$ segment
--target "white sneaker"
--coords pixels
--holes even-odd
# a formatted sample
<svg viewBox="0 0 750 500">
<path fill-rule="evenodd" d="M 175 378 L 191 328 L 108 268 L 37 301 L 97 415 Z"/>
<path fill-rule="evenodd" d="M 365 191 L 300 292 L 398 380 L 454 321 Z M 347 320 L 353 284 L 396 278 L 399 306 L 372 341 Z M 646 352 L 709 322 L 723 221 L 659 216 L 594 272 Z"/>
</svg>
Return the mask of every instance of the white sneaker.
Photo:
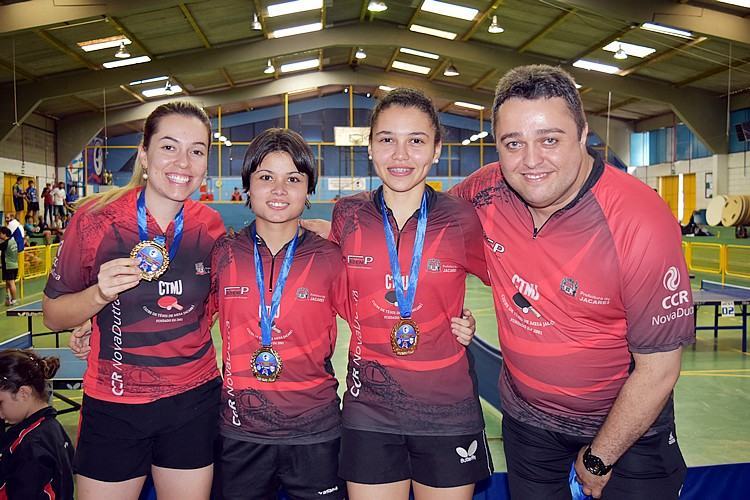
<svg viewBox="0 0 750 500">
<path fill-rule="evenodd" d="M 15 300 L 10 300 L 8 305 L 17 305 L 18 303 L 18 299 L 13 299 Z"/>
</svg>

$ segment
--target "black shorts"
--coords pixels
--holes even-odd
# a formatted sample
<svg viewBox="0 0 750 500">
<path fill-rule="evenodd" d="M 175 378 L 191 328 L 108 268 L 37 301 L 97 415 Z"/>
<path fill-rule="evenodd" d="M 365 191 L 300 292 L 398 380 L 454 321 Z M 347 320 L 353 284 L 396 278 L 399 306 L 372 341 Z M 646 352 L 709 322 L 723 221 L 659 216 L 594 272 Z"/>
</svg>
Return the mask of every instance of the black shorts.
<svg viewBox="0 0 750 500">
<path fill-rule="evenodd" d="M 39 211 L 39 203 L 37 202 L 29 202 L 28 206 L 28 210 L 31 211 L 35 211 L 33 212 Z"/>
<path fill-rule="evenodd" d="M 219 457 L 217 461 L 215 477 L 220 486 L 222 500 L 243 500 L 276 498 L 281 487 L 290 499 L 325 499 L 329 500 L 346 498 L 346 485 L 337 475 L 340 438 L 322 443 L 299 445 L 279 445 L 251 443 L 222 436 Z"/>
<path fill-rule="evenodd" d="M 15 281 L 17 278 L 18 274 L 18 270 L 17 268 L 15 269 L 3 269 L 2 272 L 2 279 L 6 281 Z"/>
<path fill-rule="evenodd" d="M 217 437 L 221 380 L 216 379 L 183 393 L 144 404 L 131 404 L 115 403 L 99 400 L 84 395 L 81 411 L 79 436 L 74 463 L 74 473 L 100 481 L 119 482 L 146 475 L 153 465 L 160 467 L 186 470 L 203 468 L 213 463 L 214 443 Z"/>
<path fill-rule="evenodd" d="M 504 415 L 502 425 L 509 484 L 511 497 L 515 500 L 534 500 L 542 498 L 552 500 L 569 500 L 571 496 L 568 480 L 571 467 L 581 448 L 591 442 L 591 437 L 572 436 L 545 430 L 525 424 Z M 602 498 L 606 500 L 677 499 L 686 474 L 686 466 L 679 447 L 674 429 L 639 439 L 615 464 L 612 475 L 603 491 Z"/>
<path fill-rule="evenodd" d="M 394 434 L 347 429 L 343 429 L 339 471 L 339 476 L 348 481 L 365 484 L 385 484 L 409 479 L 431 487 L 444 488 L 473 484 L 492 475 L 493 467 L 486 438 L 484 431 L 470 435 L 446 436 L 419 436 Z"/>
<path fill-rule="evenodd" d="M 16 212 L 23 212 L 24 210 L 24 199 L 22 198 L 14 198 L 14 208 Z"/>
</svg>

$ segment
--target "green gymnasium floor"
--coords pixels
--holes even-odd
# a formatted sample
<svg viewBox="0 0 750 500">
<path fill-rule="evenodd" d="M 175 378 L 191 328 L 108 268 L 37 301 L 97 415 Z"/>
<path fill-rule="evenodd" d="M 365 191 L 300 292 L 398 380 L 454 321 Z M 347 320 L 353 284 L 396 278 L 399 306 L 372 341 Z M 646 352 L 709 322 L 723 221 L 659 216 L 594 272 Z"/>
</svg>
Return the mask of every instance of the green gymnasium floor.
<svg viewBox="0 0 750 500">
<path fill-rule="evenodd" d="M 740 333 L 733 331 L 720 333 L 718 342 L 714 342 L 713 331 L 700 331 L 695 347 L 685 348 L 683 356 L 682 375 L 677 385 L 675 394 L 678 435 L 688 466 L 744 462 L 750 462 L 750 426 L 747 421 L 750 404 L 750 355 L 741 353 Z M 496 325 L 490 290 L 472 276 L 468 283 L 467 304 L 477 317 L 478 327 L 477 334 L 493 345 L 497 345 Z M 496 471 L 505 471 L 505 463 L 500 435 L 500 413 L 485 403 L 486 427 Z M 334 365 L 342 382 L 345 374 L 349 330 L 345 323 L 339 320 L 340 330 Z M 4 305 L 0 310 L 0 341 L 18 334 L 26 330 L 26 318 L 7 318 Z M 78 413 L 68 413 L 60 418 L 70 435 L 75 437 L 78 423 Z M 38 280 L 27 285 L 25 302 L 41 298 L 42 281 Z M 53 337 L 43 337 L 36 343 L 41 347 L 53 347 Z M 701 324 L 710 321 L 710 309 L 704 308 L 698 317 Z M 74 399 L 81 400 L 81 391 L 70 391 L 67 395 Z M 35 331 L 45 330 L 40 319 L 35 317 Z M 214 327 L 214 338 L 218 340 L 218 329 Z M 736 317 L 722 320 L 740 322 Z"/>
</svg>

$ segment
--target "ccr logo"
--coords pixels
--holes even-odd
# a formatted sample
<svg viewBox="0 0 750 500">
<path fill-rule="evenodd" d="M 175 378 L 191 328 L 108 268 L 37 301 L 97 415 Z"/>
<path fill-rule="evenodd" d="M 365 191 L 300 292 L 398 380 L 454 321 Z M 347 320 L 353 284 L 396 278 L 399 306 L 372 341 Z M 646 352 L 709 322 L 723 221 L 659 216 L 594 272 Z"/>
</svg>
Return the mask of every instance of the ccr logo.
<svg viewBox="0 0 750 500">
<path fill-rule="evenodd" d="M 665 297 L 664 297 L 661 304 L 663 309 L 668 310 L 683 304 L 689 302 L 689 296 L 688 291 L 685 290 L 677 291 L 680 283 L 680 274 L 676 267 L 672 266 L 666 272 L 663 279 L 663 285 L 669 292 L 677 292 Z"/>
<path fill-rule="evenodd" d="M 680 276 L 679 271 L 673 266 L 667 270 L 663 279 L 663 284 L 666 289 L 670 291 L 676 291 L 679 286 L 680 282 Z"/>
</svg>

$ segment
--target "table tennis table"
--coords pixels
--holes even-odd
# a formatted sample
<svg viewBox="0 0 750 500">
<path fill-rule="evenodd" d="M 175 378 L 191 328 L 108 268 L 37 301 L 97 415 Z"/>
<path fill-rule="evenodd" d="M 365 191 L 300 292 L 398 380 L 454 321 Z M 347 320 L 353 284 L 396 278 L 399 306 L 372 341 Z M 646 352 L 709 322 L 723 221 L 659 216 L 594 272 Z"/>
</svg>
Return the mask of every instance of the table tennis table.
<svg viewBox="0 0 750 500">
<path fill-rule="evenodd" d="M 742 352 L 747 352 L 748 305 L 750 305 L 750 288 L 734 285 L 723 285 L 717 282 L 702 280 L 700 290 L 693 290 L 695 330 L 712 330 L 716 339 L 720 330 L 740 330 L 742 334 Z M 719 325 L 719 320 L 722 316 L 721 307 L 723 303 L 732 303 L 740 308 L 741 325 Z M 713 306 L 714 312 L 714 320 L 712 325 L 698 326 L 697 321 L 698 308 L 703 306 Z"/>
<path fill-rule="evenodd" d="M 60 346 L 60 342 L 59 333 L 71 330 L 41 332 L 35 333 L 33 331 L 33 317 L 43 315 L 42 303 L 41 299 L 33 302 L 15 307 L 7 310 L 6 315 L 10 317 L 26 317 L 28 332 L 32 338 L 42 336 L 55 335 L 55 345 L 58 349 Z"/>
</svg>

